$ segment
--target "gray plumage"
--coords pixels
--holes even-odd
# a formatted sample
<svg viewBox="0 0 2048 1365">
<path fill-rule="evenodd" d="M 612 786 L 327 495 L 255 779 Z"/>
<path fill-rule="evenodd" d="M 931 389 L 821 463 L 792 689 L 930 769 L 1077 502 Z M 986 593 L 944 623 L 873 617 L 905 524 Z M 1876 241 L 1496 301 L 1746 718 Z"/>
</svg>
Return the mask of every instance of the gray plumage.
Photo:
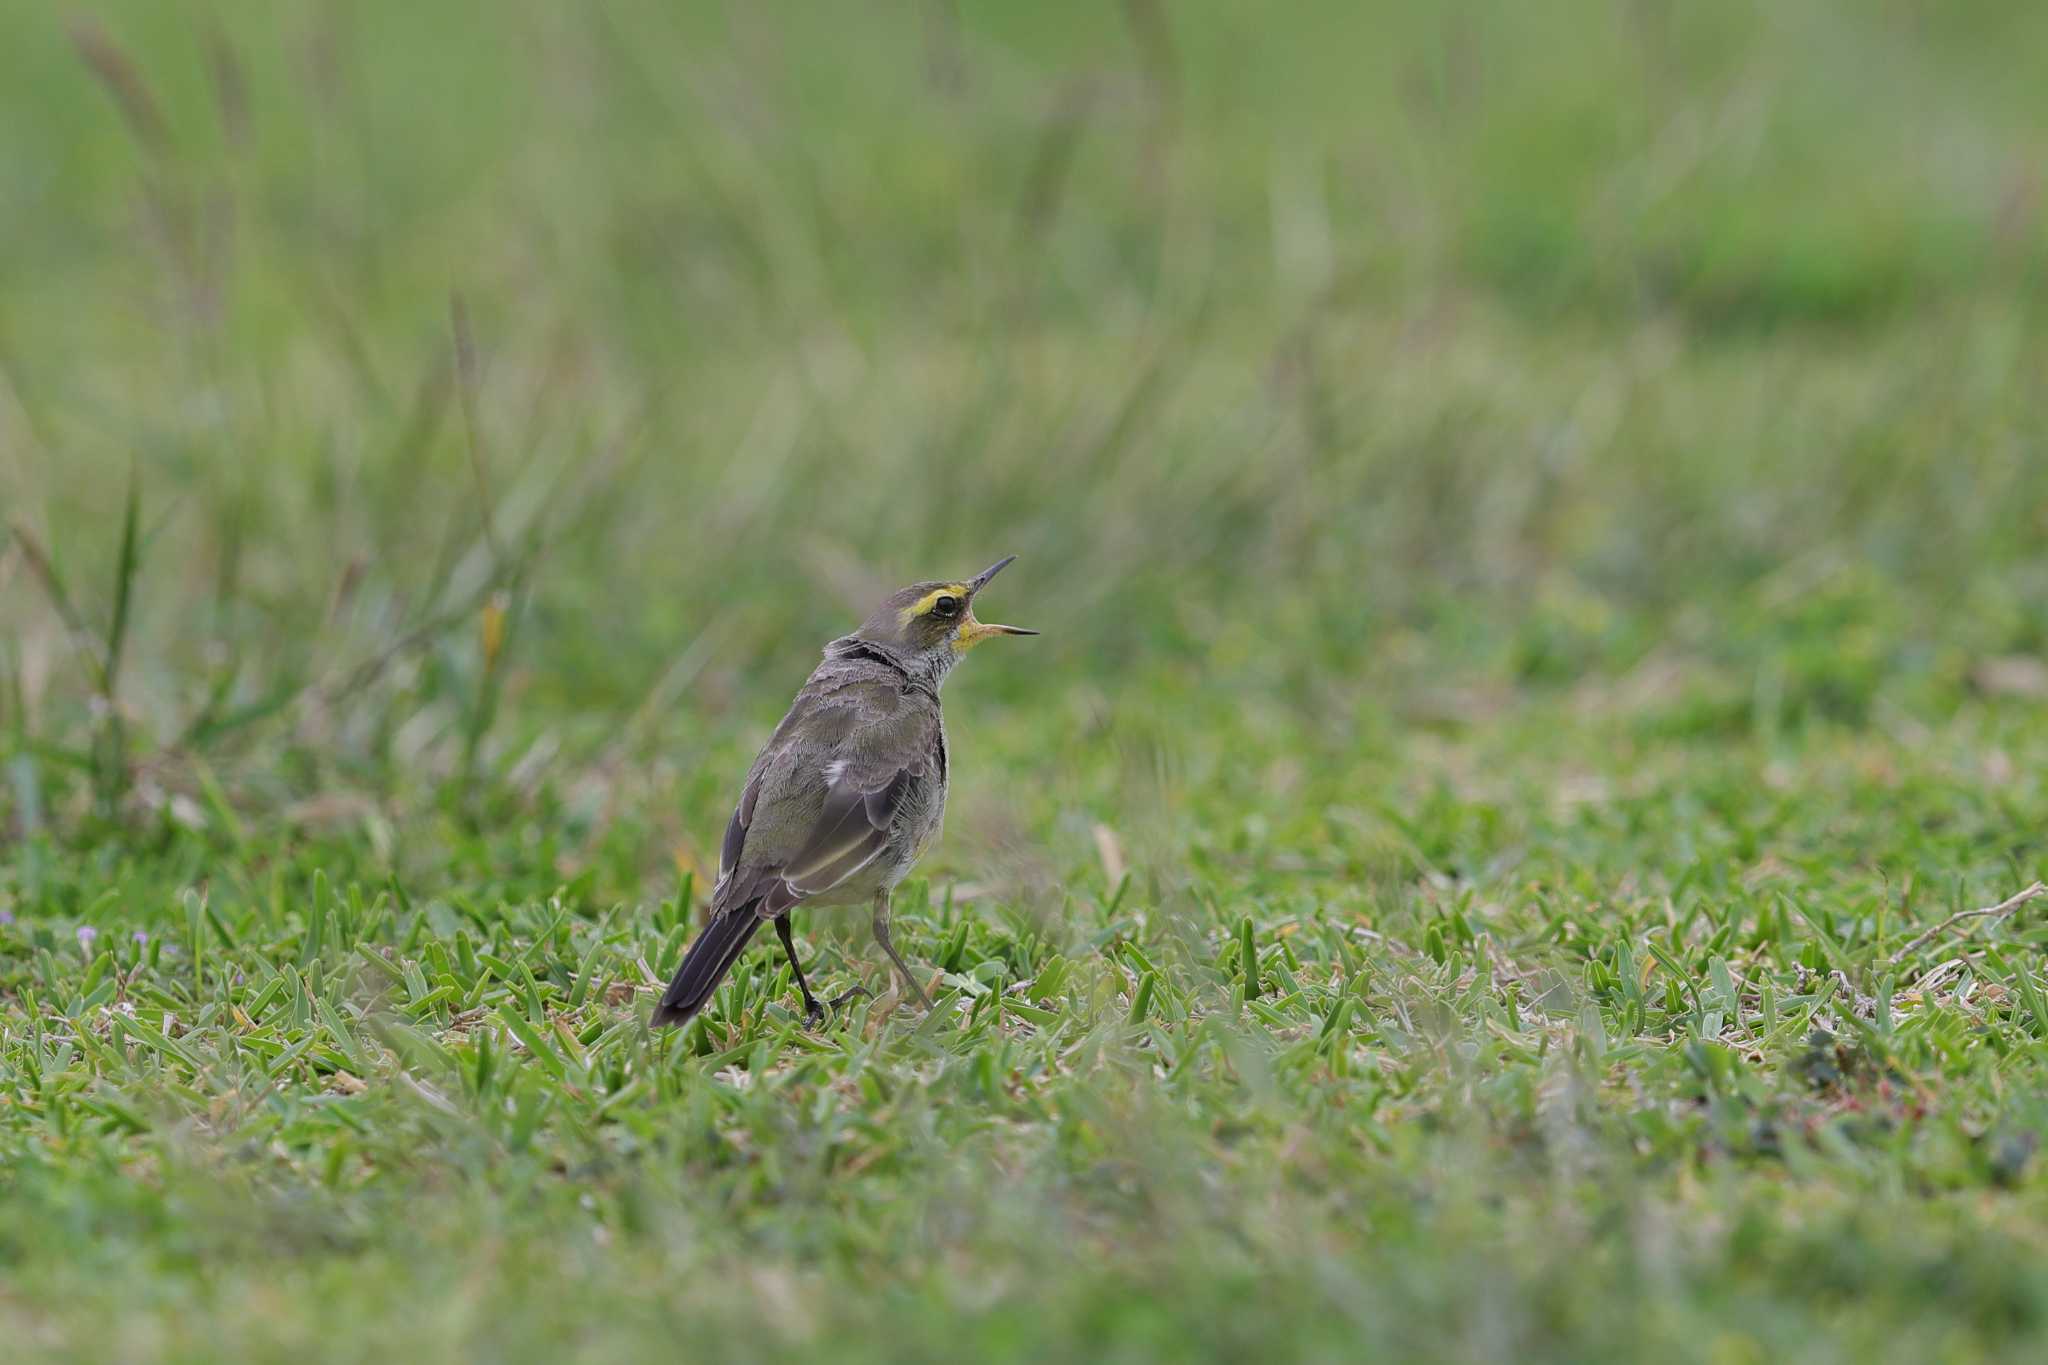
<svg viewBox="0 0 2048 1365">
<path fill-rule="evenodd" d="M 950 773 L 939 689 L 962 653 L 989 635 L 1036 633 L 975 621 L 971 599 L 1010 559 L 1004 559 L 973 580 L 920 582 L 891 595 L 857 631 L 833 641 L 752 766 L 726 830 L 707 928 L 692 945 L 653 1014 L 655 1026 L 683 1023 L 702 1009 L 761 923 L 775 922 L 810 1018 L 823 1015 L 796 961 L 787 914 L 796 906 L 872 903 L 874 936 L 920 1002 L 925 996 L 889 940 L 888 895 L 933 841 L 942 823 Z"/>
</svg>

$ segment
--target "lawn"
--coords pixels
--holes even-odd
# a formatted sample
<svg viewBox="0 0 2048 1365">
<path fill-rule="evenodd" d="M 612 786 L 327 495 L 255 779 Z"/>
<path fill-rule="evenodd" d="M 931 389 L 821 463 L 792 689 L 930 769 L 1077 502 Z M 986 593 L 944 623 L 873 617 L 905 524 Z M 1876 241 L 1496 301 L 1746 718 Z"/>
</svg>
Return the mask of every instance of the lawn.
<svg viewBox="0 0 2048 1365">
<path fill-rule="evenodd" d="M 2014 3 L 1104 4 L 114 3 L 72 13 L 4 0 L 0 20 L 0 1352 L 12 1361 L 812 1359 L 2022 1360 L 2048 1348 L 2048 893 L 2048 594 L 2048 7 Z M 823 645 L 897 585 L 1014 554 L 987 613 L 1045 633 L 978 649 L 947 686 L 954 785 L 945 837 L 897 897 L 897 944 L 935 986 L 929 1016 L 896 998 L 859 911 L 797 912 L 798 944 L 819 990 L 880 989 L 813 1030 L 768 935 L 688 1029 L 651 1037 L 643 1021 L 698 921 L 739 779 Z"/>
</svg>

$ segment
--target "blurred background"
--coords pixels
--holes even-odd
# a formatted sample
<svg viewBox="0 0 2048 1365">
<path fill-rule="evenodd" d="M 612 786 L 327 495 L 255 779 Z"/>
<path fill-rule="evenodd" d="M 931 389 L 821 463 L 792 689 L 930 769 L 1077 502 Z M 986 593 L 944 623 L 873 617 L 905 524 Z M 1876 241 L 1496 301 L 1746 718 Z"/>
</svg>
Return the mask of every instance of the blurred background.
<svg viewBox="0 0 2048 1365">
<path fill-rule="evenodd" d="M 1983 0 L 1858 3 L 1047 4 L 745 5 L 310 2 L 50 7 L 11 0 L 0 22 L 0 716 L 10 759 L 0 823 L 33 832 L 126 811 L 202 824 L 253 807 L 370 826 L 386 857 L 404 858 L 404 811 L 543 801 L 622 890 L 705 856 L 731 778 L 822 644 L 895 583 L 1020 555 L 990 609 L 1047 635 L 975 660 L 967 799 L 999 818 L 986 773 L 1033 754 L 1067 801 L 1142 805 L 1163 776 L 1285 795 L 1343 751 L 1352 778 L 1399 733 L 1465 728 L 1527 698 L 1568 697 L 1656 732 L 1747 739 L 1813 723 L 1868 727 L 1942 714 L 1979 689 L 2048 689 L 2031 657 L 2048 643 L 2044 168 L 2048 163 L 2048 9 Z M 1106 773 L 1061 757 L 1093 743 L 1122 756 Z M 645 818 L 605 847 L 620 802 Z"/>
<path fill-rule="evenodd" d="M 2035 1360 L 2048 1322 L 2044 924 L 2021 890 L 2041 874 L 2048 792 L 2048 7 L 2037 0 L 1336 0 L 679 4 L 640 0 L 0 0 L 0 1340 L 54 1360 L 818 1358 L 1128 1359 Z M 898 897 L 897 943 L 944 982 L 926 1019 L 872 1000 L 811 1031 L 765 941 L 690 1032 L 649 1041 L 645 1007 L 689 938 L 739 777 L 822 647 L 900 582 L 973 572 L 1010 553 L 986 613 L 1045 633 L 979 650 L 948 686 L 954 782 L 946 837 Z M 800 949 L 821 995 L 879 975 L 861 916 L 800 915 Z"/>
</svg>

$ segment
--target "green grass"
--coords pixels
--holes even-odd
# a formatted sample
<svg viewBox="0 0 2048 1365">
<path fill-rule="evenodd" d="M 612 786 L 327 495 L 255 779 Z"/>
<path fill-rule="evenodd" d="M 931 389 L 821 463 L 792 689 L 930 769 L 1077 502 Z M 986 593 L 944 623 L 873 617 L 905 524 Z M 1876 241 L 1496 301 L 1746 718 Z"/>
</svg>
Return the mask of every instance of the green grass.
<svg viewBox="0 0 2048 1365">
<path fill-rule="evenodd" d="M 367 4 L 0 6 L 0 1328 L 10 1360 L 1391 1358 L 1509 1360 L 2032 1360 L 2048 1345 L 2048 897 L 1943 925 L 2048 876 L 2048 253 L 2038 168 L 2048 156 L 2048 9 L 2011 3 L 727 6 Z M 1015 554 L 990 613 L 1047 633 L 978 651 L 948 688 L 956 782 L 946 838 L 898 898 L 898 946 L 940 979 L 931 1016 L 870 1000 L 807 1032 L 779 953 L 757 946 L 699 1024 L 652 1040 L 641 1021 L 692 930 L 737 780 L 821 646 L 890 586 Z M 799 918 L 822 990 L 886 982 L 858 913 Z"/>
</svg>

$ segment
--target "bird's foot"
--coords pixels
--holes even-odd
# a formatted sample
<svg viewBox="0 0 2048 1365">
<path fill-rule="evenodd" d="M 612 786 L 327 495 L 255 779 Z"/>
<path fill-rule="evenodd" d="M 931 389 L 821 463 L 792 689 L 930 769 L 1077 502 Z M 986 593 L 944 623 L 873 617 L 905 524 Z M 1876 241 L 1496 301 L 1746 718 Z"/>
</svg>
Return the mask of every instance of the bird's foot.
<svg viewBox="0 0 2048 1365">
<path fill-rule="evenodd" d="M 917 980 L 906 973 L 904 979 L 922 1011 L 929 1014 L 934 1008 L 932 998 Z M 942 979 L 942 974 L 935 974 L 932 983 L 933 989 L 937 989 Z"/>
<path fill-rule="evenodd" d="M 813 1029 L 823 1028 L 829 1020 L 829 1013 L 836 1011 L 859 996 L 871 996 L 872 992 L 864 986 L 856 986 L 828 1000 L 822 1002 L 807 992 L 804 998 L 806 1027 Z"/>
</svg>

